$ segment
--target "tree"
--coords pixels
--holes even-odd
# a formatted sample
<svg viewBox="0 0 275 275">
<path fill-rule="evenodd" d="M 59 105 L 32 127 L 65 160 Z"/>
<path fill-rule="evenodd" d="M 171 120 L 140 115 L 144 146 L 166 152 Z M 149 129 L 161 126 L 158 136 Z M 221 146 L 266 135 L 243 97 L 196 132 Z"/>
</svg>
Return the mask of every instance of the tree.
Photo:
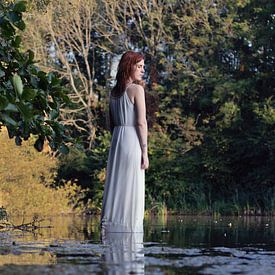
<svg viewBox="0 0 275 275">
<path fill-rule="evenodd" d="M 21 38 L 18 34 L 18 30 L 23 31 L 25 28 L 25 24 L 22 18 L 22 13 L 26 11 L 26 2 L 22 1 L 18 1 L 13 4 L 0 3 L 0 31 L 1 33 L 0 44 L 0 128 L 6 125 L 10 138 L 14 137 L 17 145 L 21 145 L 22 139 L 27 140 L 31 134 L 38 136 L 34 146 L 37 150 L 42 151 L 45 139 L 49 140 L 49 144 L 53 150 L 59 150 L 67 153 L 68 149 L 64 142 L 66 139 L 64 126 L 58 122 L 59 112 L 60 106 L 69 103 L 69 99 L 65 94 L 60 79 L 53 73 L 48 74 L 40 70 L 35 64 L 33 51 L 29 50 L 25 52 L 21 50 Z"/>
<path fill-rule="evenodd" d="M 265 1 L 265 5 L 260 4 L 256 0 L 233 3 L 228 1 L 223 10 L 222 17 L 231 22 L 228 35 L 224 36 L 223 41 L 216 53 L 217 58 L 212 60 L 212 65 L 218 69 L 219 74 L 210 74 L 211 78 L 205 81 L 204 86 L 208 91 L 195 100 L 193 106 L 190 111 L 194 113 L 202 112 L 202 120 L 198 126 L 203 132 L 203 143 L 191 150 L 197 167 L 197 174 L 203 182 L 205 193 L 209 194 L 209 204 L 213 206 L 213 203 L 219 201 L 221 197 L 227 203 L 241 207 L 252 205 L 258 209 L 265 210 L 272 207 L 274 196 L 274 184 L 275 180 L 273 171 L 274 163 L 274 127 L 275 119 L 274 112 L 275 108 L 274 103 L 274 45 L 274 20 L 273 16 L 274 5 L 273 1 Z M 205 69 L 210 65 L 206 64 Z"/>
<path fill-rule="evenodd" d="M 47 4 L 44 11 L 32 7 L 31 15 L 27 19 L 27 34 L 33 36 L 31 41 L 25 35 L 24 42 L 25 47 L 30 48 L 34 48 L 36 56 L 40 61 L 41 67 L 50 72 L 57 72 L 66 82 L 66 86 L 68 89 L 68 96 L 74 104 L 69 108 L 61 108 L 61 115 L 64 124 L 70 127 L 73 136 L 77 136 L 89 151 L 94 146 L 94 142 L 96 137 L 98 114 L 104 107 L 100 102 L 102 96 L 105 96 L 101 87 L 106 84 L 105 78 L 107 69 L 111 66 L 106 66 L 106 62 L 109 62 L 109 56 L 106 56 L 106 49 L 104 36 L 108 36 L 99 16 L 100 11 L 97 1 L 92 0 L 86 1 L 71 0 L 73 1 L 53 1 Z"/>
</svg>

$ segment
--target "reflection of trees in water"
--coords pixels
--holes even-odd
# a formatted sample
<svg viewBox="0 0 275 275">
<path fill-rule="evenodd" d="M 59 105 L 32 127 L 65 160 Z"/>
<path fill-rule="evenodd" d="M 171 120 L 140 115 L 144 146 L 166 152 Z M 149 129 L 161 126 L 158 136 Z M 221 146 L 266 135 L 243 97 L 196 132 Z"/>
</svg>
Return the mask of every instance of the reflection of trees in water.
<svg viewBox="0 0 275 275">
<path fill-rule="evenodd" d="M 99 224 L 100 220 L 100 216 L 87 216 L 85 219 L 81 219 L 83 220 L 83 224 L 80 232 L 83 234 L 83 238 L 86 240 L 93 240 L 98 241 L 100 238 L 100 229 Z"/>
<path fill-rule="evenodd" d="M 128 273 L 137 274 L 144 274 L 144 264 L 143 241 L 143 233 L 107 233 L 102 236 L 102 241 L 106 248 L 103 257 L 104 264 L 106 264 L 108 274 L 130 274 Z"/>
<path fill-rule="evenodd" d="M 164 218 L 156 216 L 145 220 L 144 235 L 144 242 L 160 242 L 169 245 L 176 245 L 179 247 L 187 247 L 197 245 L 201 246 L 208 245 L 216 246 L 219 245 L 243 245 L 257 243 L 269 243 L 269 240 L 272 239 L 275 232 L 274 218 L 261 216 L 227 217 L 217 216 L 219 217 L 205 216 L 173 216 L 169 215 Z"/>
</svg>

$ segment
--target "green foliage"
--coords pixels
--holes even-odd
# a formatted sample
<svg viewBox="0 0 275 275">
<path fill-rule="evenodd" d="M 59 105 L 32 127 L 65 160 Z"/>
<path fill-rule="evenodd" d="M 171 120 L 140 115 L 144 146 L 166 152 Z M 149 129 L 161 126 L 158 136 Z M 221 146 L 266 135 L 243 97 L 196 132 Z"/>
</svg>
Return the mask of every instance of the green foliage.
<svg viewBox="0 0 275 275">
<path fill-rule="evenodd" d="M 59 116 L 59 109 L 62 104 L 67 104 L 70 102 L 64 91 L 61 84 L 61 80 L 53 73 L 45 73 L 35 66 L 34 53 L 30 50 L 23 52 L 21 49 L 21 39 L 18 30 L 23 31 L 26 26 L 22 18 L 22 14 L 26 9 L 26 1 L 17 1 L 13 4 L 6 4 L 0 3 L 0 70 L 0 126 L 6 126 L 8 130 L 10 138 L 15 138 L 16 145 L 21 145 L 22 139 L 27 140 L 32 133 L 39 136 L 34 146 L 38 151 L 42 150 L 45 139 L 47 139 L 51 148 L 65 153 L 69 150 L 63 141 L 69 141 L 65 134 L 65 127 L 57 120 Z"/>
<path fill-rule="evenodd" d="M 268 0 L 264 6 L 252 1 L 236 5 L 229 1 L 222 3 L 217 2 L 202 19 L 208 18 L 200 28 L 192 28 L 196 22 L 195 10 L 200 13 L 204 3 L 194 6 L 191 0 L 189 4 L 182 5 L 176 12 L 186 18 L 191 25 L 181 25 L 187 32 L 186 43 L 167 45 L 165 53 L 161 58 L 162 70 L 171 72 L 161 80 L 162 86 L 159 86 L 160 106 L 158 121 L 165 133 L 165 139 L 162 135 L 163 143 L 152 134 L 150 143 L 159 147 L 150 155 L 151 161 L 149 170 L 146 177 L 148 202 L 163 203 L 170 209 L 186 210 L 195 208 L 197 212 L 232 214 L 247 213 L 246 207 L 247 203 L 262 213 L 270 213 L 275 196 L 273 187 L 275 180 L 273 171 L 275 166 L 274 157 L 274 83 L 274 43 L 270 43 L 274 38 L 274 3 Z M 183 127 L 190 118 L 194 122 L 187 127 Z M 185 147 L 189 143 L 188 150 L 179 150 L 180 145 Z M 171 26 L 177 36 L 178 26 Z M 168 143 L 171 154 L 167 156 L 166 152 Z M 189 135 L 193 125 L 193 135 Z"/>
<path fill-rule="evenodd" d="M 171 1 L 163 7 L 163 14 L 158 14 L 157 6 L 151 5 L 151 10 L 134 10 L 136 16 L 142 18 L 141 30 L 136 30 L 132 18 L 125 17 L 126 22 L 121 23 L 121 13 L 116 22 L 123 35 L 123 40 L 112 27 L 103 29 L 106 31 L 104 38 L 94 31 L 91 35 L 91 40 L 95 39 L 102 47 L 92 47 L 94 70 L 93 91 L 97 94 L 93 107 L 95 132 L 94 146 L 84 151 L 74 147 L 67 156 L 62 156 L 56 181 L 62 186 L 63 180 L 75 182 L 76 186 L 72 196 L 74 204 L 96 212 L 100 211 L 110 138 L 110 134 L 105 131 L 105 112 L 109 90 L 107 80 L 110 75 L 110 65 L 114 56 L 120 53 L 122 44 L 129 42 L 128 47 L 143 51 L 148 65 L 149 94 L 157 94 L 160 100 L 154 102 L 158 108 L 147 108 L 155 112 L 154 127 L 150 128 L 149 143 L 150 167 L 146 174 L 146 206 L 148 210 L 168 211 L 173 210 L 188 213 L 221 214 L 271 213 L 274 209 L 275 129 L 274 93 L 275 81 L 274 53 L 275 37 L 274 14 L 275 4 L 270 0 L 266 0 L 262 3 L 255 0 L 239 1 Z M 15 66 L 11 63 L 9 77 L 5 79 L 7 72 L 0 67 L 0 76 L 8 83 L 6 89 L 15 99 L 11 102 L 3 90 L 0 95 L 0 107 L 2 118 L 10 129 L 18 124 L 18 114 L 24 117 L 24 123 L 31 123 L 33 115 L 32 104 L 39 98 L 39 102 L 53 121 L 58 117 L 60 104 L 49 104 L 41 94 L 41 90 L 52 91 L 50 77 L 34 70 L 30 72 L 34 77 L 23 76 L 29 66 Z M 88 139 L 87 135 L 72 127 L 74 135 L 84 144 Z M 111 37 L 106 44 L 101 43 L 109 35 L 121 44 L 116 42 L 112 54 L 103 50 L 112 48 Z M 16 12 L 8 20 L 18 21 L 18 27 L 24 27 Z M 27 57 L 19 59 L 31 64 L 34 57 L 30 51 Z M 14 33 L 12 45 L 20 45 L 20 39 Z M 81 128 L 85 126 L 85 116 L 80 112 Z M 5 24 L 5 36 L 14 27 Z M 36 143 L 36 147 L 41 147 L 44 134 Z M 76 81 L 76 89 L 83 90 L 82 86 Z M 80 71 L 84 71 L 84 62 L 80 63 Z M 43 124 L 43 131 L 48 131 Z"/>
<path fill-rule="evenodd" d="M 106 131 L 102 131 L 101 135 L 98 136 L 95 141 L 96 144 L 93 149 L 89 152 L 75 148 L 77 147 L 71 149 L 68 155 L 64 155 L 60 157 L 60 161 L 59 168 L 54 186 L 58 185 L 58 181 L 62 186 L 62 182 L 71 181 L 75 183 L 79 188 L 79 192 L 76 192 L 71 198 L 74 206 L 79 208 L 89 213 L 99 213 L 101 206 L 104 186 L 108 152 L 110 144 L 110 133 Z"/>
<path fill-rule="evenodd" d="M 0 157 L 0 205 L 4 207 L 1 211 L 0 218 L 5 216 L 4 208 L 11 216 L 46 215 L 55 215 L 76 212 L 73 208 L 73 202 L 72 195 L 78 190 L 76 185 L 68 181 L 63 186 L 52 188 L 50 187 L 55 180 L 55 176 L 57 172 L 58 161 L 54 158 L 42 153 L 38 155 L 33 146 L 34 142 L 34 138 L 31 138 L 19 147 L 14 147 L 13 141 L 9 139 L 7 129 L 3 128 L 0 134 L 0 142 L 1 146 Z"/>
</svg>

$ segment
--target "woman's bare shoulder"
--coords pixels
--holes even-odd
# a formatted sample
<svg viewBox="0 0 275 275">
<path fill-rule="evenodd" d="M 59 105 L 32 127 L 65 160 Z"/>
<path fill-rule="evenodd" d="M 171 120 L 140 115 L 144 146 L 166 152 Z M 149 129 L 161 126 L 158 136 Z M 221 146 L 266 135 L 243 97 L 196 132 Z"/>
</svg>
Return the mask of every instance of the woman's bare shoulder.
<svg viewBox="0 0 275 275">
<path fill-rule="evenodd" d="M 133 83 L 133 85 L 132 83 L 128 89 L 130 93 L 134 95 L 135 94 L 140 93 L 138 92 L 143 92 L 144 90 L 143 86 L 138 84 Z"/>
<path fill-rule="evenodd" d="M 126 92 L 127 92 L 128 96 L 133 104 L 135 104 L 135 98 L 142 96 L 143 90 L 144 92 L 144 88 L 141 85 L 133 83 L 134 84 L 131 84 L 128 88 Z"/>
</svg>

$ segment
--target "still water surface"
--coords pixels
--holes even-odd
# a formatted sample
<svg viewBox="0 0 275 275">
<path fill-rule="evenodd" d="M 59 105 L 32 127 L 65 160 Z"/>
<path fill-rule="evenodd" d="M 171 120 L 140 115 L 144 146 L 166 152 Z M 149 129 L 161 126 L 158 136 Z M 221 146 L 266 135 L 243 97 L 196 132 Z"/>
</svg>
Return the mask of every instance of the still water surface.
<svg viewBox="0 0 275 275">
<path fill-rule="evenodd" d="M 144 225 L 144 233 L 137 233 L 133 234 L 127 233 L 115 233 L 104 236 L 100 236 L 98 217 L 67 216 L 46 218 L 41 225 L 46 227 L 29 232 L 17 230 L 9 231 L 0 231 L 0 274 L 7 274 L 146 274 L 275 274 L 275 218 L 251 217 L 225 217 L 221 218 L 185 216 L 151 217 L 146 219 Z M 13 220 L 19 225 L 20 221 Z"/>
</svg>

